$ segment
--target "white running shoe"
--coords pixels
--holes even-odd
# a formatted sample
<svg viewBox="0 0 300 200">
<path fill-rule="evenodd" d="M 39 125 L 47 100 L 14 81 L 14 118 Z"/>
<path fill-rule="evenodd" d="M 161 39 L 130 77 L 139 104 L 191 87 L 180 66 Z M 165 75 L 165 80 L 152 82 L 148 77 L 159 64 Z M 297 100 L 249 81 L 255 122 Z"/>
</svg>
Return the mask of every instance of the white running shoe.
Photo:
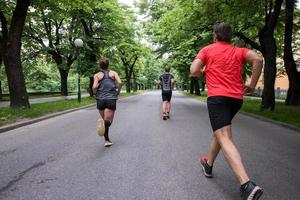
<svg viewBox="0 0 300 200">
<path fill-rule="evenodd" d="M 109 147 L 113 145 L 113 143 L 109 141 L 105 141 L 104 145 L 105 147 Z"/>
<path fill-rule="evenodd" d="M 98 135 L 100 136 L 104 136 L 105 130 L 105 123 L 103 119 L 101 117 L 98 121 L 98 128 L 97 126 L 98 130 Z"/>
</svg>

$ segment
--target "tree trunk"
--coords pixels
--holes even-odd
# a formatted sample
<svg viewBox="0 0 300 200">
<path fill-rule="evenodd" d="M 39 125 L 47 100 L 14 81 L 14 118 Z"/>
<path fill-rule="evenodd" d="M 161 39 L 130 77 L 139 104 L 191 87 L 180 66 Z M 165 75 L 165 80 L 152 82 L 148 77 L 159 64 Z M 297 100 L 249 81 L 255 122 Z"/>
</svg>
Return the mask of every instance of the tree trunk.
<svg viewBox="0 0 300 200">
<path fill-rule="evenodd" d="M 4 53 L 4 63 L 8 81 L 10 97 L 10 107 L 25 107 L 29 108 L 30 106 L 26 89 L 25 81 L 21 63 L 21 54 L 20 56 L 21 48 L 21 38 L 24 26 L 28 8 L 30 4 L 30 0 L 18 0 L 12 17 L 11 22 L 9 33 L 7 38 L 6 49 Z"/>
<path fill-rule="evenodd" d="M 276 53 L 277 49 L 276 42 L 273 36 L 273 33 L 266 32 L 262 32 L 259 37 L 262 48 L 263 54 L 265 60 L 264 73 L 264 87 L 263 91 L 262 98 L 261 110 L 265 110 L 269 109 L 273 111 L 275 108 L 275 95 L 274 88 L 276 76 L 277 69 L 276 66 Z"/>
<path fill-rule="evenodd" d="M 201 80 L 201 91 L 204 92 L 205 92 L 205 81 L 203 80 Z"/>
<path fill-rule="evenodd" d="M 89 78 L 90 82 L 89 80 L 89 90 L 88 88 L 89 92 L 88 90 L 90 97 L 93 97 L 94 93 L 93 95 L 93 89 L 92 89 L 94 81 L 94 77 L 92 76 L 90 77 Z"/>
<path fill-rule="evenodd" d="M 1 101 L 3 97 L 2 88 L 2 83 L 0 79 L 0 101 Z"/>
<path fill-rule="evenodd" d="M 59 70 L 61 82 L 61 91 L 60 91 L 62 96 L 68 96 L 68 82 L 67 84 L 69 70 L 61 69 L 63 68 L 58 68 Z"/>
<path fill-rule="evenodd" d="M 289 87 L 288 89 L 286 101 L 285 100 L 286 105 L 290 105 L 299 106 L 300 104 L 300 72 L 297 71 L 296 64 L 293 57 L 292 43 L 293 25 L 293 18 L 295 5 L 295 1 L 293 0 L 286 0 L 286 11 L 285 24 L 284 53 L 284 65 L 288 76 L 289 82 Z"/>
<path fill-rule="evenodd" d="M 135 71 L 133 69 L 133 74 L 132 72 L 133 76 L 133 91 L 136 92 L 137 90 L 137 84 Z"/>
<path fill-rule="evenodd" d="M 197 96 L 201 96 L 200 88 L 199 81 L 195 76 L 195 95 Z"/>
<path fill-rule="evenodd" d="M 126 92 L 129 93 L 131 92 L 131 85 L 130 81 L 131 81 L 130 77 L 126 77 Z"/>
<path fill-rule="evenodd" d="M 190 80 L 190 94 L 194 94 L 195 88 L 195 81 L 194 77 L 191 77 Z"/>
</svg>

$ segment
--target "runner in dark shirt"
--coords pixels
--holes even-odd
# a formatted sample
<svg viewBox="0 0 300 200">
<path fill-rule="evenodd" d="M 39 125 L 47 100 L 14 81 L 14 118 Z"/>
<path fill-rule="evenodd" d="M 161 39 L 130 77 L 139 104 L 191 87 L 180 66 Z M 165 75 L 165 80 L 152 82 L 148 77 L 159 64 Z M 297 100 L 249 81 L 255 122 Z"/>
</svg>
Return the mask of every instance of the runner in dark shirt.
<svg viewBox="0 0 300 200">
<path fill-rule="evenodd" d="M 157 83 L 161 85 L 162 93 L 162 99 L 163 103 L 162 110 L 163 119 L 165 120 L 169 118 L 170 118 L 171 101 L 172 95 L 172 90 L 174 82 L 174 77 L 171 73 L 170 75 L 170 68 L 168 67 L 165 68 L 165 72 L 163 75 L 162 74 L 157 82 Z"/>
</svg>

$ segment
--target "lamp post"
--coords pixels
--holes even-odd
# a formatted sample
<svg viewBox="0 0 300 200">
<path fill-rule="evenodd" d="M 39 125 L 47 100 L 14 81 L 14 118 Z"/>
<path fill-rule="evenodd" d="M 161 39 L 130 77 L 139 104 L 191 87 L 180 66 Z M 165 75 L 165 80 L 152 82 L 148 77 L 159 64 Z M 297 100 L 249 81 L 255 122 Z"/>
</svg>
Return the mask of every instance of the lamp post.
<svg viewBox="0 0 300 200">
<path fill-rule="evenodd" d="M 83 42 L 80 38 L 76 38 L 78 39 L 75 39 L 74 44 L 76 48 L 77 54 L 77 65 L 78 81 L 78 98 L 77 98 L 79 103 L 81 102 L 81 98 L 80 83 L 80 72 L 81 74 L 80 70 L 81 64 L 80 54 L 80 50 L 83 46 Z"/>
</svg>

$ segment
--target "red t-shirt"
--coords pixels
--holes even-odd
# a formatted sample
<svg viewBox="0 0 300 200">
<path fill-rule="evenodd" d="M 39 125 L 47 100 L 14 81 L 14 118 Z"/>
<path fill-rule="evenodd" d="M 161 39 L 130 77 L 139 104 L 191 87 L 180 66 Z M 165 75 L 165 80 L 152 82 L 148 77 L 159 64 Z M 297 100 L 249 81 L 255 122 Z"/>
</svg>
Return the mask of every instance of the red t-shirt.
<svg viewBox="0 0 300 200">
<path fill-rule="evenodd" d="M 206 82 L 208 90 L 208 96 L 223 96 L 236 98 L 241 99 L 243 98 L 243 86 L 242 71 L 242 67 L 245 61 L 246 55 L 249 49 L 245 48 L 239 48 L 232 45 L 226 42 L 217 42 L 201 49 L 198 54 L 196 58 L 201 60 L 205 66 Z"/>
</svg>

